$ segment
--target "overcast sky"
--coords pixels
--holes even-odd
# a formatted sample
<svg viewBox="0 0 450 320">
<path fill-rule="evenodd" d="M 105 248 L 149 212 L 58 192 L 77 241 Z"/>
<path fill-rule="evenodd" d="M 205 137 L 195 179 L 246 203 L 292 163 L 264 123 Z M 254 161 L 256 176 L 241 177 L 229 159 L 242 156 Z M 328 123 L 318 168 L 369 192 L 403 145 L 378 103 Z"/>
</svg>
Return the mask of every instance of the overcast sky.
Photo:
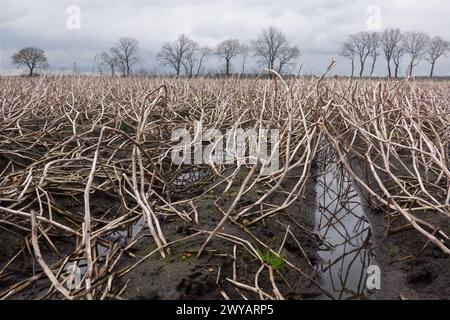
<svg viewBox="0 0 450 320">
<path fill-rule="evenodd" d="M 27 46 L 38 46 L 46 51 L 52 70 L 64 69 L 71 70 L 74 62 L 82 72 L 91 70 L 95 54 L 108 49 L 121 36 L 135 37 L 140 43 L 140 62 L 136 69 L 144 68 L 153 71 L 163 70 L 155 56 L 163 42 L 175 39 L 178 34 L 186 33 L 201 45 L 215 46 L 219 42 L 228 38 L 235 38 L 247 42 L 253 40 L 263 28 L 273 25 L 284 31 L 291 42 L 301 48 L 300 62 L 303 73 L 321 73 L 333 57 L 338 61 L 334 73 L 345 74 L 349 72 L 349 62 L 337 56 L 341 45 L 350 33 L 376 28 L 398 27 L 404 30 L 416 30 L 450 39 L 449 16 L 450 0 L 370 0 L 319 0 L 311 1 L 289 0 L 247 0 L 192 1 L 180 0 L 133 0 L 129 1 L 103 0 L 0 0 L 0 34 L 1 40 L 0 72 L 5 73 L 17 70 L 11 64 L 11 55 L 20 48 Z M 81 11 L 80 29 L 69 29 L 66 24 L 69 17 L 67 10 L 72 4 L 78 6 Z M 435 72 L 439 75 L 450 75 L 450 58 L 446 57 L 439 61 Z M 417 73 L 425 74 L 429 73 L 429 65 L 423 61 L 417 68 Z M 385 63 L 381 58 L 375 73 L 385 75 Z M 216 58 L 209 59 L 207 68 L 218 65 Z M 236 70 L 240 64 L 239 58 L 233 63 Z M 256 70 L 257 66 L 252 63 L 251 68 Z M 407 67 L 403 65 L 402 74 Z"/>
</svg>

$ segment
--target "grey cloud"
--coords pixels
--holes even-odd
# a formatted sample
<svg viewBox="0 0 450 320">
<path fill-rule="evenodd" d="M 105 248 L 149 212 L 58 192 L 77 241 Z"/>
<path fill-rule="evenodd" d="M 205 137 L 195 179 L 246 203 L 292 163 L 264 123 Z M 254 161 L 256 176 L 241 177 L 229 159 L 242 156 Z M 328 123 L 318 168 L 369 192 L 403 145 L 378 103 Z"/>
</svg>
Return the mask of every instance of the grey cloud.
<svg viewBox="0 0 450 320">
<path fill-rule="evenodd" d="M 351 33 L 366 29 L 367 10 L 370 5 L 380 6 L 382 27 L 399 27 L 405 30 L 419 30 L 450 39 L 450 31 L 446 24 L 450 3 L 445 0 L 412 1 L 404 0 L 323 0 L 309 1 L 287 0 L 283 1 L 253 0 L 246 1 L 230 0 L 207 1 L 157 0 L 150 1 L 138 0 L 125 1 L 113 0 L 39 0 L 1 0 L 0 21 L 1 44 L 0 71 L 11 71 L 10 57 L 13 52 L 24 46 L 35 45 L 46 50 L 53 70 L 63 67 L 71 68 L 74 61 L 83 71 L 89 71 L 95 54 L 110 47 L 121 36 L 136 37 L 140 42 L 141 61 L 139 67 L 158 69 L 159 65 L 155 58 L 156 53 L 163 42 L 174 38 L 180 33 L 187 33 L 200 44 L 212 46 L 224 39 L 234 37 L 249 43 L 264 28 L 273 24 L 285 31 L 291 41 L 300 47 L 302 54 L 300 61 L 304 72 L 321 73 L 333 57 L 337 60 L 336 73 L 347 73 L 349 68 L 348 62 L 337 56 L 341 43 Z M 67 7 L 74 4 L 81 8 L 82 30 L 71 31 L 66 28 Z M 438 63 L 437 74 L 450 74 L 450 58 L 444 58 Z M 429 66 L 423 62 L 416 71 L 426 74 Z M 385 74 L 383 62 L 381 58 L 377 68 L 377 74 Z M 216 59 L 212 57 L 209 68 L 216 63 Z"/>
</svg>

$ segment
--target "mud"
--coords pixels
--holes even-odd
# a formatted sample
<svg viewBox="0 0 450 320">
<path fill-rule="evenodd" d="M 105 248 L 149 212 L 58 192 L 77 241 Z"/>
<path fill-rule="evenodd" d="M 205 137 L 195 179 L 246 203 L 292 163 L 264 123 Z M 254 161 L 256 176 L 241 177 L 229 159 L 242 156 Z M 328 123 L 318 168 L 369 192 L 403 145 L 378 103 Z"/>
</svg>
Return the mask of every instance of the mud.
<svg viewBox="0 0 450 320">
<path fill-rule="evenodd" d="M 373 233 L 372 241 L 377 262 L 381 269 L 381 290 L 376 290 L 372 298 L 385 300 L 398 299 L 426 300 L 431 299 L 450 299 L 450 257 L 444 253 L 432 243 L 428 243 L 426 238 L 411 228 L 386 235 L 385 229 L 387 224 L 391 223 L 392 228 L 404 226 L 406 221 L 400 217 L 393 221 L 389 221 L 385 213 L 378 208 L 373 208 L 370 198 L 364 190 L 357 188 L 365 200 L 366 210 L 366 215 L 370 221 Z M 374 178 L 368 173 L 363 162 L 357 155 L 353 154 L 350 158 L 352 170 L 379 194 L 382 194 Z M 443 226 L 448 235 L 449 230 L 449 220 L 425 212 L 423 215 L 431 222 Z"/>
<path fill-rule="evenodd" d="M 253 285 L 260 263 L 240 246 L 236 246 L 236 260 L 233 257 L 234 243 L 218 236 L 211 242 L 205 254 L 197 259 L 196 253 L 206 239 L 206 235 L 202 235 L 175 245 L 171 246 L 171 256 L 164 258 L 155 256 L 148 259 L 122 278 L 122 282 L 127 284 L 126 299 L 224 299 L 224 294 L 231 299 L 257 299 L 257 294 L 243 290 L 236 290 L 227 279 L 233 279 L 233 261 L 236 262 L 236 281 Z M 314 183 L 311 178 L 302 200 L 298 200 L 281 214 L 266 219 L 263 223 L 248 227 L 228 221 L 223 228 L 223 232 L 238 237 L 249 239 L 248 231 L 265 243 L 270 243 L 274 249 L 279 247 L 285 235 L 287 224 L 301 246 L 300 249 L 295 241 L 291 237 L 287 238 L 282 255 L 287 260 L 293 263 L 319 282 L 321 278 L 313 267 L 317 260 L 317 251 L 319 242 L 313 234 L 314 223 L 312 210 L 315 201 Z M 210 199 L 203 199 L 195 202 L 199 218 L 199 224 L 180 223 L 179 220 L 165 220 L 164 225 L 167 238 L 173 240 L 188 235 L 192 235 L 198 230 L 213 230 L 224 215 L 213 204 L 213 200 L 217 199 L 223 207 L 227 207 L 237 191 L 233 186 L 228 193 L 222 194 L 223 186 L 212 193 Z M 319 297 L 323 292 L 309 280 L 290 268 L 284 267 L 277 271 L 280 275 L 276 282 L 281 292 L 285 292 L 288 299 L 309 299 Z M 144 237 L 133 253 L 136 257 L 127 262 L 137 261 L 153 248 L 149 237 Z M 258 189 L 245 195 L 239 205 L 245 206 L 247 202 L 254 202 L 259 196 Z M 271 291 L 267 271 L 259 276 L 259 286 L 264 290 Z M 280 191 L 272 196 L 269 202 L 280 205 L 285 197 Z M 282 186 L 288 190 L 297 182 L 293 173 Z M 300 250 L 303 249 L 312 265 L 311 267 Z M 254 246 L 259 247 L 256 241 L 249 240 Z"/>
<path fill-rule="evenodd" d="M 254 226 L 246 227 L 244 222 L 227 222 L 222 231 L 227 234 L 246 239 L 264 253 L 263 248 L 251 238 L 250 233 L 276 250 L 285 236 L 287 224 L 299 243 L 289 236 L 282 251 L 283 258 L 294 264 L 336 299 L 450 299 L 450 258 L 431 244 L 427 244 L 426 240 L 413 229 L 400 231 L 384 238 L 386 219 L 384 212 L 372 206 L 366 193 L 360 188 L 352 189 L 356 185 L 346 178 L 346 183 L 352 185 L 345 196 L 329 193 L 325 196 L 320 194 L 320 166 L 316 160 L 303 196 L 283 212 Z M 201 257 L 197 258 L 196 254 L 208 235 L 193 236 L 201 230 L 213 230 L 224 215 L 214 204 L 215 200 L 227 209 L 238 190 L 233 186 L 227 193 L 221 185 L 205 198 L 195 200 L 193 204 L 198 212 L 198 223 L 188 223 L 176 217 L 160 217 L 166 239 L 173 241 L 191 235 L 190 239 L 171 245 L 171 255 L 165 258 L 156 254 L 149 257 L 115 283 L 117 287 L 124 287 L 123 297 L 127 299 L 225 299 L 257 299 L 259 295 L 243 290 L 238 290 L 226 279 L 232 279 L 252 285 L 260 263 L 241 246 L 219 236 L 215 237 Z M 23 246 L 23 237 L 19 230 L 0 229 L 0 267 L 21 250 L 23 257 L 10 268 L 11 272 L 0 279 L 0 289 L 5 290 L 9 286 L 34 273 L 37 267 Z M 298 272 L 285 266 L 278 270 L 277 285 L 288 299 L 330 299 L 315 283 Z M 131 237 L 141 237 L 137 244 L 124 253 L 118 267 L 124 268 L 139 261 L 156 248 L 143 220 L 134 223 L 131 233 L 124 231 L 114 236 L 125 246 Z M 362 206 L 364 211 L 337 221 L 344 226 L 335 233 L 319 221 L 326 205 L 334 201 L 353 212 L 354 205 Z M 196 173 L 192 176 L 181 175 L 182 184 L 177 176 L 171 194 L 174 201 L 205 192 L 205 183 L 196 185 L 196 181 L 204 176 Z M 121 209 L 116 199 L 105 193 L 94 194 L 95 204 L 92 211 L 95 216 L 105 212 L 116 213 Z M 365 270 L 370 262 L 381 266 L 381 289 L 368 292 L 365 288 Z M 286 179 L 281 190 L 273 195 L 268 201 L 276 205 L 281 204 L 285 198 L 282 189 L 290 190 L 297 181 L 296 175 L 303 168 L 299 168 Z M 376 189 L 373 178 L 367 174 L 362 161 L 354 155 L 351 159 L 352 169 Z M 352 245 L 346 240 L 344 247 L 328 248 L 330 235 L 335 237 L 339 232 L 347 234 L 343 238 L 357 241 Z M 240 200 L 239 206 L 245 206 L 256 201 L 264 190 L 257 186 Z M 48 283 L 39 281 L 32 289 L 11 298 L 27 299 L 42 295 L 39 284 L 45 287 Z M 61 206 L 70 208 L 72 212 L 82 211 L 82 199 L 60 198 Z M 56 239 L 55 243 L 62 252 L 73 250 L 73 245 L 63 239 Z M 267 272 L 259 277 L 259 287 L 269 292 L 271 288 Z M 394 228 L 403 225 L 404 221 L 398 220 L 391 222 Z M 50 262 L 55 261 L 59 258 L 48 254 L 44 257 Z M 246 176 L 244 171 L 236 186 Z M 334 174 L 326 179 L 337 179 Z"/>
</svg>

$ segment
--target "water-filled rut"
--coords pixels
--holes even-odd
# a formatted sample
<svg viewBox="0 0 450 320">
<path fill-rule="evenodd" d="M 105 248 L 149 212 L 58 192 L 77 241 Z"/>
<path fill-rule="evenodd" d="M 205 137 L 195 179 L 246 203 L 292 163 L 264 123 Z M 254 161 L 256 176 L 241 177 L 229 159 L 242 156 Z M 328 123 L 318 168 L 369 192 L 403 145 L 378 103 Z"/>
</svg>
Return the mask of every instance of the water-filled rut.
<svg viewBox="0 0 450 320">
<path fill-rule="evenodd" d="M 316 266 L 321 275 L 323 288 L 336 299 L 355 299 L 367 297 L 366 281 L 367 277 L 367 268 L 374 260 L 369 248 L 371 232 L 369 222 L 365 215 L 362 200 L 356 189 L 350 176 L 343 166 L 339 164 L 331 147 L 327 146 L 318 153 L 316 160 L 318 167 L 317 172 L 315 221 L 316 231 L 322 240 L 318 253 L 321 260 Z"/>
</svg>

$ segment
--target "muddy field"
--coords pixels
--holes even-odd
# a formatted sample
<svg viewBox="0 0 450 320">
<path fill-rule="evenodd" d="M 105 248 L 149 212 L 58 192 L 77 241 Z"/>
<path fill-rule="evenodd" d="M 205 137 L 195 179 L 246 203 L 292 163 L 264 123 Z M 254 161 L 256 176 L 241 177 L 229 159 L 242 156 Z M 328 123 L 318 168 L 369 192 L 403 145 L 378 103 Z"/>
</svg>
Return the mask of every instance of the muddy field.
<svg viewBox="0 0 450 320">
<path fill-rule="evenodd" d="M 450 82 L 386 82 L 321 79 L 283 79 L 274 73 L 274 79 L 172 79 L 92 77 L 0 78 L 0 299 L 450 299 L 450 109 Z M 220 144 L 226 149 L 240 131 L 257 133 L 255 142 L 247 135 L 242 149 L 230 147 L 234 158 L 220 161 Z M 378 265 L 381 271 L 381 289 L 367 289 L 367 268 Z M 173 138 L 179 130 L 192 138 L 180 148 L 180 139 Z M 251 151 L 267 141 L 267 148 L 256 155 Z M 174 162 L 174 156 L 185 154 L 184 163 Z M 196 158 L 198 148 L 204 156 Z"/>
</svg>

